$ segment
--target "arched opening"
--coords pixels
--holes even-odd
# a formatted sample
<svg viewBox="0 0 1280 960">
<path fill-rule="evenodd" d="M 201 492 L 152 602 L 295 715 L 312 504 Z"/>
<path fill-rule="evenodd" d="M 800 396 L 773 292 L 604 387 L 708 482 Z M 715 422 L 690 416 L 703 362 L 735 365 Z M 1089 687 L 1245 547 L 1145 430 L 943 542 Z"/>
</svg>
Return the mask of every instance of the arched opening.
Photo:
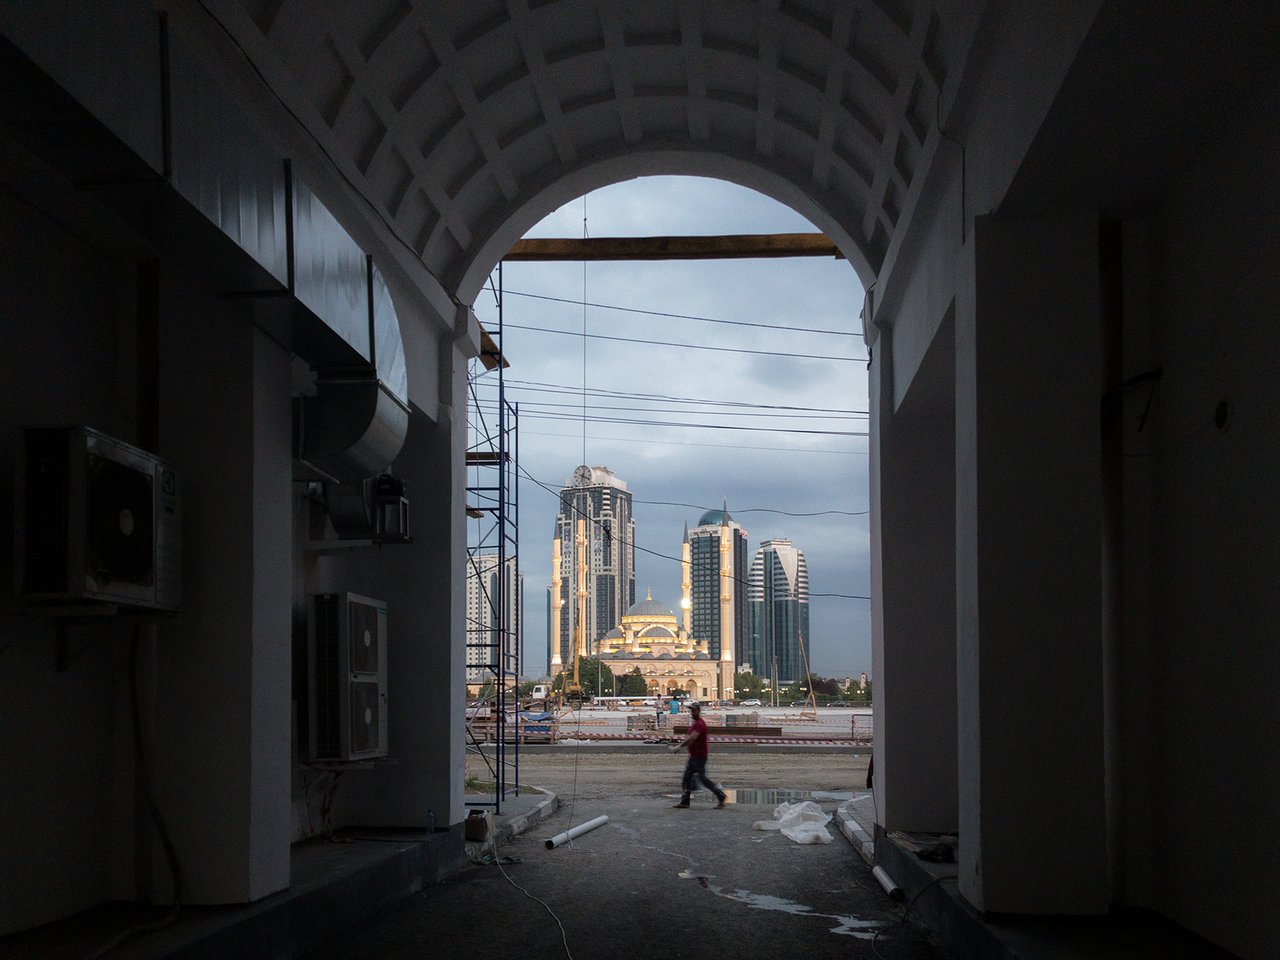
<svg viewBox="0 0 1280 960">
<path fill-rule="evenodd" d="M 737 700 L 735 689 L 721 690 L 715 662 L 723 653 L 719 609 L 703 609 L 719 600 L 720 523 L 731 523 L 735 630 L 732 641 L 734 669 L 765 677 L 773 702 L 790 704 L 800 669 L 839 682 L 871 670 L 867 364 L 859 318 L 864 292 L 848 261 L 828 258 L 691 261 L 508 263 L 474 297 L 475 314 L 492 330 L 502 317 L 507 397 L 520 400 L 521 567 L 533 588 L 525 592 L 525 664 L 534 672 L 568 664 L 576 619 L 573 532 L 559 527 L 579 469 L 588 468 L 585 486 L 615 505 L 591 516 L 612 529 L 590 548 L 588 654 L 606 631 L 623 636 L 619 617 L 652 585 L 653 615 L 670 617 L 669 626 L 636 624 L 635 650 L 608 650 L 612 656 L 702 656 L 706 669 L 671 665 L 679 676 L 667 682 L 697 697 Z M 656 157 L 644 154 L 587 171 L 598 178 L 611 170 L 616 183 L 562 204 L 525 233 L 529 237 L 672 236 L 812 232 L 815 223 L 772 198 L 722 178 L 637 177 Z M 770 543 L 778 580 L 804 595 L 775 617 L 764 597 L 749 599 L 756 553 Z M 670 641 L 680 609 L 692 633 L 689 653 Z M 682 542 L 690 540 L 689 596 L 682 596 Z M 553 574 L 548 530 L 558 530 L 561 563 Z M 560 606 L 551 612 L 543 586 L 551 577 Z M 527 205 L 529 212 L 551 206 L 550 189 Z M 477 376 L 482 412 L 495 399 Z M 612 614 L 594 589 L 607 578 Z M 510 239 L 521 220 L 515 218 L 494 233 Z M 672 160 L 679 165 L 713 166 L 702 157 Z M 756 170 L 754 180 L 772 183 L 774 194 L 789 192 Z M 618 554 L 630 550 L 629 567 L 618 565 Z M 633 542 L 619 525 L 634 522 Z"/>
</svg>

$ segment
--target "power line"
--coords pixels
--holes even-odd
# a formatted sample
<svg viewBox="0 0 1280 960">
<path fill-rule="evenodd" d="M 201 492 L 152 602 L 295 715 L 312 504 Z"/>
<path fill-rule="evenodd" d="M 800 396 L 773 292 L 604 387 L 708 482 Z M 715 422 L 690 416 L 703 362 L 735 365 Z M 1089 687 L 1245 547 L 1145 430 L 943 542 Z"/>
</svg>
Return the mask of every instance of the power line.
<svg viewBox="0 0 1280 960">
<path fill-rule="evenodd" d="M 729 352 L 839 362 L 866 362 L 866 357 L 839 357 L 737 348 L 623 337 L 600 334 L 594 334 L 510 323 L 505 323 L 504 328 L 517 329 L 553 334 L 656 346 L 663 346 L 720 352 Z"/>
<path fill-rule="evenodd" d="M 664 446 L 677 445 L 722 449 L 748 450 L 797 454 L 869 455 L 869 450 L 835 450 L 811 448 L 724 444 L 717 444 L 694 441 L 684 441 L 665 439 L 661 442 Z M 577 436 L 559 433 L 522 430 L 522 436 L 536 436 L 577 440 Z M 618 437 L 593 434 L 591 439 L 598 441 L 605 441 L 635 445 L 635 438 Z"/>
<path fill-rule="evenodd" d="M 594 396 L 619 399 L 630 398 L 648 400 L 658 400 L 692 404 L 779 410 L 806 410 L 837 414 L 856 414 L 869 415 L 867 410 L 844 408 L 830 408 L 775 404 L 752 403 L 744 401 L 686 397 L 599 388 L 594 388 L 589 392 Z M 538 381 L 527 381 L 507 378 L 505 382 L 508 388 L 513 386 L 536 393 L 569 394 L 575 396 L 580 394 L 580 388 Z M 496 386 L 493 382 L 477 379 L 480 386 Z"/>
<path fill-rule="evenodd" d="M 862 337 L 862 332 L 784 326 L 757 322 L 729 320 L 626 307 L 618 305 L 595 303 L 564 298 L 507 290 L 507 294 L 517 296 L 578 306 L 597 308 L 658 317 L 768 329 L 777 331 L 794 332 L 850 337 Z"/>
<path fill-rule="evenodd" d="M 769 427 L 731 424 L 697 423 L 602 416 L 582 417 L 578 414 L 560 413 L 537 413 L 525 414 L 522 410 L 521 417 L 530 419 L 560 421 L 571 420 L 575 422 L 588 420 L 598 423 L 610 423 L 690 429 L 707 429 L 729 431 L 769 432 L 803 435 L 846 436 L 869 436 L 869 431 L 847 430 L 845 431 L 795 427 Z"/>
<path fill-rule="evenodd" d="M 548 493 L 556 497 L 562 506 L 566 505 L 583 519 L 602 529 L 603 525 L 599 519 L 591 517 L 579 509 L 576 503 L 565 499 L 558 490 L 539 480 L 522 467 L 518 467 L 519 472 L 527 479 Z M 615 531 L 609 534 L 615 542 L 631 546 L 632 548 L 656 557 L 683 564 L 683 559 L 644 547 L 619 535 Z M 825 592 L 817 593 L 811 591 L 808 598 L 829 598 L 869 600 L 869 596 Z M 734 576 L 732 581 L 750 589 L 750 582 L 740 577 Z"/>
<path fill-rule="evenodd" d="M 836 421 L 843 420 L 864 420 L 868 418 L 868 414 L 825 414 L 785 413 L 769 411 L 757 411 L 739 412 L 727 410 L 713 412 L 721 416 L 768 418 L 773 419 L 799 419 Z M 675 409 L 667 407 L 638 407 L 631 405 L 594 404 L 588 409 L 599 410 L 622 410 L 637 413 L 660 413 L 668 415 L 700 415 L 704 411 Z M 578 403 L 561 403 L 540 400 L 530 401 L 522 401 L 521 413 L 525 414 L 531 411 L 555 412 L 560 409 L 566 408 L 581 409 Z M 475 401 L 477 405 L 484 404 L 496 407 L 497 400 L 493 398 Z"/>
<path fill-rule="evenodd" d="M 811 512 L 792 512 L 768 508 L 736 508 L 733 512 L 742 514 L 759 512 L 777 514 L 792 517 L 811 517 L 828 515 L 861 516 L 869 514 L 869 510 L 859 511 L 848 511 L 831 509 Z M 633 502 L 651 505 L 681 506 L 705 512 L 716 508 L 702 505 L 681 502 L 642 500 L 632 498 Z"/>
</svg>

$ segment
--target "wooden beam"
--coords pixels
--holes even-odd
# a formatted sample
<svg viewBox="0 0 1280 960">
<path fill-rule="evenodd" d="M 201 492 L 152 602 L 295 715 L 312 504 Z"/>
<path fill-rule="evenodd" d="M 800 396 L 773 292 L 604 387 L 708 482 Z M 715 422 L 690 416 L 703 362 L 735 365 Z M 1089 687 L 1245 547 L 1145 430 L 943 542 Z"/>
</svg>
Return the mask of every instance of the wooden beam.
<svg viewBox="0 0 1280 960">
<path fill-rule="evenodd" d="M 524 239 L 517 242 L 503 259 L 509 261 L 577 261 L 770 258 L 807 256 L 842 257 L 841 253 L 833 242 L 822 233 L 808 234 L 731 235 L 719 236 Z"/>
<path fill-rule="evenodd" d="M 500 352 L 496 343 L 490 334 L 482 325 L 480 329 L 480 343 L 481 347 L 480 358 L 482 364 L 486 371 L 491 371 L 497 368 L 499 361 L 504 369 L 510 368 L 510 364 Z"/>
</svg>

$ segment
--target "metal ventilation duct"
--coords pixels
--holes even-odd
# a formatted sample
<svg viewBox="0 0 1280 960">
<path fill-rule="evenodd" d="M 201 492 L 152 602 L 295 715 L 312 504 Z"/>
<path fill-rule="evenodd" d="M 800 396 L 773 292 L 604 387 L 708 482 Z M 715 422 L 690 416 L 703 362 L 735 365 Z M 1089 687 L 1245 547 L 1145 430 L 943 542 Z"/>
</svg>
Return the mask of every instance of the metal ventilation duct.
<svg viewBox="0 0 1280 960">
<path fill-rule="evenodd" d="M 405 360 L 398 319 L 385 281 L 372 263 L 318 199 L 302 184 L 293 178 L 290 270 L 295 296 L 318 321 L 322 321 L 350 347 L 349 364 L 313 363 L 317 370 L 316 396 L 303 398 L 298 426 L 298 459 L 328 479 L 350 484 L 381 473 L 397 457 L 407 433 L 409 413 Z"/>
<path fill-rule="evenodd" d="M 254 322 L 317 371 L 317 396 L 303 398 L 295 451 L 306 467 L 322 477 L 350 483 L 381 473 L 398 455 L 406 434 L 409 414 L 406 366 L 399 324 L 387 286 L 363 249 L 245 116 L 239 106 L 177 37 L 169 37 L 148 3 L 121 0 L 117 3 L 0 5 L 0 64 L 25 79 L 0 91 L 4 127 L 74 182 L 86 185 L 103 204 L 121 215 L 150 241 L 196 262 L 219 291 L 252 298 Z M 40 43 L 48 35 L 61 37 L 60 46 Z"/>
</svg>

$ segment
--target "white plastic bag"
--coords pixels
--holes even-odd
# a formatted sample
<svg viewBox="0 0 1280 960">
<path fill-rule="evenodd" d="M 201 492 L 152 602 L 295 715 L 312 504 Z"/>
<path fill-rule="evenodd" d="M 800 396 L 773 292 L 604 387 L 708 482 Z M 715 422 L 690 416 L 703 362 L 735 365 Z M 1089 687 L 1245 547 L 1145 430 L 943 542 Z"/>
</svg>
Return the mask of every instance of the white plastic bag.
<svg viewBox="0 0 1280 960">
<path fill-rule="evenodd" d="M 825 825 L 830 821 L 831 816 L 823 811 L 819 805 L 812 801 L 803 801 L 795 804 L 781 803 L 774 811 L 772 820 L 754 822 L 753 829 L 765 831 L 778 830 L 795 842 L 803 844 L 830 843 L 832 838 Z"/>
</svg>

